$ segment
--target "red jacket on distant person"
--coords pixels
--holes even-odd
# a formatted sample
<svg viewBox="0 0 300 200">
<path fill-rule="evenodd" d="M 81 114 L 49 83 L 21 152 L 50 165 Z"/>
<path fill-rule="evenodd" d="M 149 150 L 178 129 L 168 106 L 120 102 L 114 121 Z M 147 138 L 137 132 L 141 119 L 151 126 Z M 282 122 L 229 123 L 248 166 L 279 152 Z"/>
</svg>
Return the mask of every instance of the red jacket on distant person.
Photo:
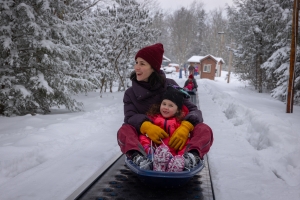
<svg viewBox="0 0 300 200">
<path fill-rule="evenodd" d="M 186 88 L 191 91 L 192 90 L 194 89 L 194 85 L 192 80 L 190 81 L 189 81 L 185 87 Z"/>
<path fill-rule="evenodd" d="M 192 74 L 190 75 L 189 76 L 184 85 L 184 88 L 186 88 L 191 91 L 195 89 L 197 91 L 198 86 L 196 81 L 193 75 Z"/>
</svg>

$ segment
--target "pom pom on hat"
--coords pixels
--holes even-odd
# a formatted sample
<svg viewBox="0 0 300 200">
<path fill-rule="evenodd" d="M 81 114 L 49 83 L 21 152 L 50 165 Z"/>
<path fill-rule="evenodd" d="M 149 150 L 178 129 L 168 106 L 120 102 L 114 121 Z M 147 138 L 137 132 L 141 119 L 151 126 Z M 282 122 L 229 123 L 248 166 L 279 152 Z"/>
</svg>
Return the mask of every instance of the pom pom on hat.
<svg viewBox="0 0 300 200">
<path fill-rule="evenodd" d="M 193 79 L 194 79 L 194 78 L 193 74 L 190 74 L 188 78 Z"/>
<path fill-rule="evenodd" d="M 159 72 L 161 67 L 164 52 L 163 45 L 160 43 L 156 43 L 156 44 L 149 46 L 147 46 L 143 48 L 138 51 L 135 57 L 135 60 L 139 57 L 143 59 L 148 62 L 155 71 Z"/>
</svg>

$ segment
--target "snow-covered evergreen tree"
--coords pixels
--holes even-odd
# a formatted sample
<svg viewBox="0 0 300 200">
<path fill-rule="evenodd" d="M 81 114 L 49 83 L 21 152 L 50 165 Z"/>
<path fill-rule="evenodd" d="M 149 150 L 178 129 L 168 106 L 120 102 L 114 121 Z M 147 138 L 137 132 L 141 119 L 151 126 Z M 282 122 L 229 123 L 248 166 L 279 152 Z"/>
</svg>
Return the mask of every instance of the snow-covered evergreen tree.
<svg viewBox="0 0 300 200">
<path fill-rule="evenodd" d="M 228 13 L 231 33 L 237 44 L 237 49 L 235 52 L 235 61 L 234 65 L 237 73 L 239 73 L 243 79 L 250 80 L 261 93 L 263 87 L 273 91 L 271 96 L 284 100 L 286 95 L 287 85 L 287 78 L 289 62 L 291 26 L 291 18 L 292 0 L 277 1 L 273 0 L 261 0 L 257 1 L 251 0 L 245 0 L 243 1 L 235 1 L 235 7 L 228 7 Z M 297 62 L 296 67 L 295 91 L 296 90 L 295 100 L 299 102 L 299 72 L 299 65 Z"/>
<path fill-rule="evenodd" d="M 82 104 L 77 102 L 70 96 L 82 91 L 86 91 L 90 90 L 93 84 L 77 75 L 78 66 L 80 66 L 81 60 L 81 50 L 77 48 L 69 38 L 70 31 L 67 25 L 70 21 L 68 15 L 80 9 L 80 1 L 40 0 L 21 0 L 17 1 L 0 1 L 0 12 L 1 16 L 0 21 L 0 49 L 1 53 L 0 62 L 2 67 L 0 73 L 1 79 L 0 102 L 2 109 L 2 114 L 9 116 L 14 114 L 21 115 L 40 111 L 47 113 L 52 106 L 64 106 L 71 110 L 79 110 Z"/>
<path fill-rule="evenodd" d="M 275 50 L 272 55 L 262 66 L 262 67 L 266 69 L 268 79 L 273 79 L 276 85 L 272 91 L 271 95 L 275 98 L 285 101 L 288 87 L 289 72 L 290 60 L 291 40 L 292 10 L 293 0 L 286 0 L 278 2 L 278 7 L 276 7 L 276 12 L 278 13 L 273 19 L 274 22 L 276 22 L 276 37 L 273 38 Z M 296 61 L 295 70 L 295 76 L 296 78 L 294 84 L 295 93 L 294 94 L 294 102 L 300 104 L 300 62 L 299 55 L 300 57 L 299 48 L 299 44 L 300 42 L 298 38 Z"/>
<path fill-rule="evenodd" d="M 64 106 L 72 111 L 81 110 L 82 103 L 76 102 L 72 96 L 77 93 L 90 91 L 95 88 L 100 88 L 103 92 L 115 82 L 119 82 L 122 90 L 126 88 L 125 78 L 128 74 L 128 68 L 132 66 L 134 62 L 133 57 L 138 49 L 154 41 L 158 31 L 149 29 L 153 20 L 148 15 L 148 11 L 133 0 L 105 1 L 109 7 L 104 8 L 102 3 L 97 9 L 94 5 L 101 1 L 59 0 L 27 0 L 11 1 L 0 1 L 0 62 L 1 66 L 0 75 L 0 113 L 9 116 L 16 114 L 20 115 L 37 112 L 48 113 L 52 106 Z"/>
</svg>

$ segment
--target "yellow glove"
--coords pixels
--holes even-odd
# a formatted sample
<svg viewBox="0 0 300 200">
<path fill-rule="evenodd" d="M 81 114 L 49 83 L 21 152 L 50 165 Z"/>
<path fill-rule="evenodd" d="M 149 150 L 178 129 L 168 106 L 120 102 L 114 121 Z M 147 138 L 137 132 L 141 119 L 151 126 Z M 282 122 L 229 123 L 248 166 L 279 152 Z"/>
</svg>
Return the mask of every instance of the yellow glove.
<svg viewBox="0 0 300 200">
<path fill-rule="evenodd" d="M 184 146 L 188 138 L 189 134 L 194 128 L 194 127 L 190 122 L 186 121 L 182 121 L 180 126 L 176 129 L 171 137 L 169 142 L 169 146 L 175 149 L 176 150 L 181 150 Z"/>
<path fill-rule="evenodd" d="M 148 121 L 146 121 L 141 125 L 140 132 L 145 135 L 146 134 L 151 140 L 157 144 L 161 144 L 161 140 L 159 139 L 163 139 L 169 137 L 169 136 L 163 129 L 156 125 Z"/>
</svg>

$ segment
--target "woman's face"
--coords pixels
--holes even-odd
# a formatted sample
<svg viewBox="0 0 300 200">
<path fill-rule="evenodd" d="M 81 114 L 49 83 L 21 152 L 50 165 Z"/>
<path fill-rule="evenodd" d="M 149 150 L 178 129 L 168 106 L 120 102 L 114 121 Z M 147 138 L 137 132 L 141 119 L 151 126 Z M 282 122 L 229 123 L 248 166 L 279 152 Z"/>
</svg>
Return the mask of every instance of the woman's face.
<svg viewBox="0 0 300 200">
<path fill-rule="evenodd" d="M 148 82 L 148 79 L 150 75 L 151 75 L 154 70 L 153 69 L 148 62 L 143 59 L 139 57 L 136 60 L 136 62 L 134 66 L 134 69 L 136 73 L 136 77 L 138 81 L 143 81 Z"/>
<path fill-rule="evenodd" d="M 164 99 L 161 104 L 160 107 L 160 112 L 164 118 L 168 118 L 172 117 L 176 114 L 178 107 L 175 103 L 167 99 Z"/>
</svg>

